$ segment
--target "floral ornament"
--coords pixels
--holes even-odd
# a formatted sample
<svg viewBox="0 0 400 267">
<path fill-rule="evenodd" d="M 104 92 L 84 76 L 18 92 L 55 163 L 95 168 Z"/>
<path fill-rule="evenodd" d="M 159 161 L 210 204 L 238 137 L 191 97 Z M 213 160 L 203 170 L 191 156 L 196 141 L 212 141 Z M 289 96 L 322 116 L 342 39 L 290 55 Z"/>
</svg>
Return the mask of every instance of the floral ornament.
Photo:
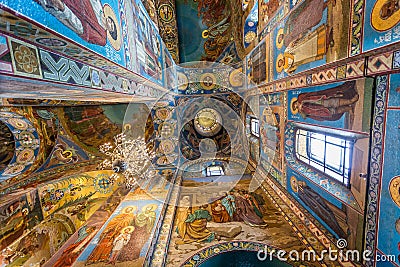
<svg viewBox="0 0 400 267">
<path fill-rule="evenodd" d="M 96 191 L 101 193 L 106 194 L 111 192 L 113 188 L 112 183 L 113 185 L 113 181 L 111 181 L 108 175 L 104 174 L 100 174 L 96 176 L 93 183 L 94 183 L 94 187 Z"/>
<path fill-rule="evenodd" d="M 14 54 L 15 59 L 19 66 L 21 68 L 27 73 L 32 73 L 38 70 L 38 62 L 37 58 L 35 54 L 32 50 L 27 47 L 23 45 L 19 45 L 21 46 L 18 46 Z"/>
<path fill-rule="evenodd" d="M 16 133 L 15 137 L 16 136 L 21 146 L 28 148 L 30 148 L 35 149 L 39 147 L 39 140 L 32 132 L 31 133 L 32 129 L 27 129 L 29 130 L 18 132 L 20 133 Z"/>
<path fill-rule="evenodd" d="M 63 190 L 59 189 L 58 189 L 54 191 L 52 190 L 50 194 L 50 200 L 54 201 L 58 201 L 62 199 L 64 197 L 64 193 Z"/>
</svg>

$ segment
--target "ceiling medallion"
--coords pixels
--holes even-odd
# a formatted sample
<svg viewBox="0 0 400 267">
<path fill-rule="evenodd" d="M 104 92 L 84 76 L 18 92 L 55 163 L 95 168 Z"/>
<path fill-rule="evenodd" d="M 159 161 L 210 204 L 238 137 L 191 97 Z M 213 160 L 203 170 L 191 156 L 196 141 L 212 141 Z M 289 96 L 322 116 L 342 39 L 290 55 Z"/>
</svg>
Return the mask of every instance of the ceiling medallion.
<svg viewBox="0 0 400 267">
<path fill-rule="evenodd" d="M 207 90 L 211 90 L 215 88 L 217 84 L 217 80 L 214 74 L 212 73 L 205 73 L 201 75 L 200 80 L 200 84 L 203 89 Z"/>
<path fill-rule="evenodd" d="M 221 116 L 216 110 L 209 108 L 205 108 L 197 112 L 194 119 L 194 127 L 196 131 L 200 134 L 204 136 L 212 136 L 216 134 L 221 130 L 222 126 L 221 127 L 222 120 Z"/>
</svg>

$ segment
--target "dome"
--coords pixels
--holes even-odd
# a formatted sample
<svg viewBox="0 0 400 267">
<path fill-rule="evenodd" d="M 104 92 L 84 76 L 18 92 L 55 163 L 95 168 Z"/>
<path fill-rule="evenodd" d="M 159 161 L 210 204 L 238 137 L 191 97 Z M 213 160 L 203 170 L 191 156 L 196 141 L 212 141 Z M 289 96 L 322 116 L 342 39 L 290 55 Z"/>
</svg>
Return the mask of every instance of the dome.
<svg viewBox="0 0 400 267">
<path fill-rule="evenodd" d="M 197 112 L 194 119 L 194 127 L 196 131 L 200 134 L 204 136 L 212 136 L 216 134 L 221 130 L 222 126 L 221 127 L 222 120 L 221 116 L 216 110 L 209 108 L 204 108 Z"/>
</svg>

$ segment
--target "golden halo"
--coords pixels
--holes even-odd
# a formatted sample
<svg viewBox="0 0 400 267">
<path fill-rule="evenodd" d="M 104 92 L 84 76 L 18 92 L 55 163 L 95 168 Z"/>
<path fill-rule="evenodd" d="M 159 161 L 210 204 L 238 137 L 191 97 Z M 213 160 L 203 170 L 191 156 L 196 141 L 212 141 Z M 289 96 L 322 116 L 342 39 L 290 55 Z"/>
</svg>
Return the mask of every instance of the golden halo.
<svg viewBox="0 0 400 267">
<path fill-rule="evenodd" d="M 103 7 L 103 10 L 105 18 L 107 18 L 109 17 L 114 21 L 116 29 L 117 37 L 115 41 L 114 39 L 109 32 L 108 30 L 107 32 L 107 38 L 108 40 L 115 50 L 119 51 L 121 47 L 121 32 L 120 28 L 119 21 L 116 16 L 112 8 L 107 4 L 106 3 Z"/>
<path fill-rule="evenodd" d="M 31 161 L 34 157 L 34 150 L 30 148 L 25 148 L 25 149 L 18 153 L 17 155 L 16 162 L 22 164 Z"/>
<path fill-rule="evenodd" d="M 298 109 L 294 110 L 293 108 L 293 104 L 296 100 L 297 102 L 297 97 L 293 97 L 290 104 L 290 108 L 293 115 L 294 115 L 298 113 Z"/>
<path fill-rule="evenodd" d="M 386 19 L 381 18 L 381 10 L 384 5 L 389 1 L 376 1 L 373 8 L 372 7 L 371 18 L 371 26 L 376 30 L 380 32 L 386 31 L 392 28 L 398 24 L 400 19 L 400 14 L 399 10 L 396 11 L 390 16 Z"/>
<path fill-rule="evenodd" d="M 400 176 L 395 176 L 395 178 L 394 176 L 390 182 L 389 186 L 389 190 L 392 200 L 398 207 L 400 207 Z"/>
<path fill-rule="evenodd" d="M 290 184 L 293 191 L 297 193 L 298 191 L 298 182 L 296 177 L 295 176 L 291 176 L 290 180 Z"/>
<path fill-rule="evenodd" d="M 128 206 L 124 208 L 123 209 L 121 213 L 125 213 L 132 214 L 137 210 L 137 206 Z M 132 210 L 131 212 L 127 212 L 127 209 L 132 209 Z"/>
<path fill-rule="evenodd" d="M 243 74 L 241 69 L 236 69 L 230 73 L 229 77 L 229 81 L 231 85 L 231 86 L 235 87 L 239 87 L 243 85 L 244 74 Z"/>
<path fill-rule="evenodd" d="M 278 39 L 280 35 L 283 35 L 284 31 L 283 27 L 282 29 L 281 27 L 278 31 L 276 38 L 276 47 L 279 49 L 281 49 L 283 45 L 284 41 L 283 37 L 281 41 L 278 40 Z"/>
<path fill-rule="evenodd" d="M 169 105 L 169 102 L 163 101 L 158 101 L 160 102 L 155 103 L 155 107 L 165 107 Z"/>
<path fill-rule="evenodd" d="M 276 65 L 276 71 L 279 73 L 283 71 L 284 67 L 285 64 L 281 65 L 283 66 L 278 66 L 278 62 L 281 60 L 284 60 L 284 56 L 282 53 L 277 56 Z"/>
<path fill-rule="evenodd" d="M 125 233 L 125 230 L 128 229 L 129 229 L 129 232 L 127 233 L 132 233 L 135 229 L 135 227 L 133 226 L 127 226 L 123 228 L 122 229 L 120 232 L 121 233 Z"/>
<path fill-rule="evenodd" d="M 149 204 L 147 205 L 142 208 L 142 212 L 145 212 L 149 207 L 149 211 L 153 211 L 157 209 L 158 207 L 158 205 L 156 204 Z"/>
</svg>

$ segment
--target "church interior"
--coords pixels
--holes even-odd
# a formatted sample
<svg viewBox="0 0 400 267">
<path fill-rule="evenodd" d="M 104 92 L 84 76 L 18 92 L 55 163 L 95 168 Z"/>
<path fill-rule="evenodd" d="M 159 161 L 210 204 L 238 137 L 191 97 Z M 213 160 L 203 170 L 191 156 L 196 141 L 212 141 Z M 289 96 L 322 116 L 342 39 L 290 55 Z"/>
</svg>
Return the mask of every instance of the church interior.
<svg viewBox="0 0 400 267">
<path fill-rule="evenodd" d="M 400 159 L 400 43 L 400 4 L 398 0 L 0 0 L 0 266 L 57 267 L 150 266 L 154 267 L 271 266 L 335 266 L 400 267 Z"/>
</svg>

